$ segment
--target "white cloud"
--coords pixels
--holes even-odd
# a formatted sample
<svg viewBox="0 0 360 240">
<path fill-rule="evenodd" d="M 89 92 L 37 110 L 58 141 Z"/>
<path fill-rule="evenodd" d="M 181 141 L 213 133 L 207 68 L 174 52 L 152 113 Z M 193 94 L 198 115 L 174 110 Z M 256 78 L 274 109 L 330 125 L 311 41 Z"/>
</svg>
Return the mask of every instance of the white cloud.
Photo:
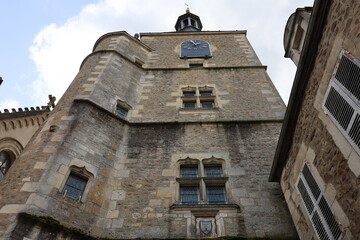
<svg viewBox="0 0 360 240">
<path fill-rule="evenodd" d="M 174 31 L 174 25 L 178 16 L 184 13 L 185 7 L 183 0 L 168 1 L 162 0 L 145 1 L 135 0 L 101 0 L 97 3 L 87 5 L 75 16 L 71 18 L 63 25 L 50 24 L 38 33 L 30 49 L 31 58 L 37 66 L 38 76 L 32 85 L 34 89 L 33 99 L 36 104 L 46 102 L 48 93 L 54 95 L 59 99 L 75 76 L 83 59 L 91 52 L 93 45 L 98 38 L 106 32 L 124 30 L 131 34 L 138 32 Z M 277 65 L 283 58 L 282 36 L 286 22 L 291 13 L 295 11 L 296 7 L 301 7 L 312 4 L 312 0 L 305 0 L 293 2 L 286 0 L 265 1 L 245 0 L 236 1 L 226 0 L 222 1 L 212 0 L 203 1 L 193 0 L 188 2 L 192 11 L 201 17 L 205 30 L 226 30 L 247 29 L 249 39 L 263 63 L 269 66 L 269 73 L 286 102 L 289 88 L 282 85 L 291 85 L 294 73 L 293 69 L 289 68 L 284 69 Z M 286 61 L 291 62 L 288 58 Z"/>
<path fill-rule="evenodd" d="M 16 110 L 19 106 L 19 102 L 17 100 L 13 99 L 5 99 L 0 102 L 0 111 L 3 111 L 5 109 L 9 109 L 11 111 L 12 108 L 16 108 Z"/>
</svg>

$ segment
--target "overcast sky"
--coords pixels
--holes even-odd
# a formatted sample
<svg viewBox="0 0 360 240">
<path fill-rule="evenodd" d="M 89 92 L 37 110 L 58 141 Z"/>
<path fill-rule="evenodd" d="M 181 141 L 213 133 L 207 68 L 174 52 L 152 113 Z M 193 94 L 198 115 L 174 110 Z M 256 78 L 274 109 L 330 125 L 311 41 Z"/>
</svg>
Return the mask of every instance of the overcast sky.
<svg viewBox="0 0 360 240">
<path fill-rule="evenodd" d="M 46 105 L 48 93 L 54 95 L 59 99 L 75 76 L 83 59 L 90 53 L 95 42 L 100 36 L 108 32 L 126 30 L 130 35 L 143 32 L 160 32 L 175 31 L 174 26 L 178 16 L 184 14 L 186 9 L 185 2 L 190 5 L 191 12 L 200 16 L 203 26 L 203 30 L 247 30 L 247 36 L 249 40 L 263 64 L 268 66 L 268 73 L 281 95 L 285 103 L 287 103 L 296 69 L 291 60 L 284 58 L 283 39 L 284 28 L 289 16 L 299 7 L 312 6 L 314 0 L 184 0 L 37 0 L 0 0 L 0 76 L 5 80 L 0 87 L 0 110 L 7 108 L 28 107 Z"/>
</svg>

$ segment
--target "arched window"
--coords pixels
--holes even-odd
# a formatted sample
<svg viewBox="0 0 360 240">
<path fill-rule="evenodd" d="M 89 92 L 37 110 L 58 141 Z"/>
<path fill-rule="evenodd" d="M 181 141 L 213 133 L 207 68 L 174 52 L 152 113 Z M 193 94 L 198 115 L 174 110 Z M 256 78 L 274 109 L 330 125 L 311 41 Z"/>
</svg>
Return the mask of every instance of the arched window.
<svg viewBox="0 0 360 240">
<path fill-rule="evenodd" d="M 5 151 L 0 151 L 0 179 L 2 179 L 5 175 L 6 173 L 9 169 L 11 165 L 11 158 L 9 153 Z"/>
</svg>

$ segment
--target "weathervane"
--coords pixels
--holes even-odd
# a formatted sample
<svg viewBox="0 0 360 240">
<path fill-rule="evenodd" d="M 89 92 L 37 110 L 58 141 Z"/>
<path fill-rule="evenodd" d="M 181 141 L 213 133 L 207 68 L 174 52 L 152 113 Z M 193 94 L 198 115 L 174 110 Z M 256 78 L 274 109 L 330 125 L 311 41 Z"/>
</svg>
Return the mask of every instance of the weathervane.
<svg viewBox="0 0 360 240">
<path fill-rule="evenodd" d="M 189 5 L 190 4 L 184 3 L 187 7 L 186 12 L 189 13 L 190 12 Z"/>
</svg>

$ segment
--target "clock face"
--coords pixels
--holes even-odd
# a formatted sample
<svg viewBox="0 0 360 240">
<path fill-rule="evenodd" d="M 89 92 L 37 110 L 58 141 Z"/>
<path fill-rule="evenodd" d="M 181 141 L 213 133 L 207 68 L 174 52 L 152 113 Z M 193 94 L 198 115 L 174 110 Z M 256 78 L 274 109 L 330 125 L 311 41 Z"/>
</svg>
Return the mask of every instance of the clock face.
<svg viewBox="0 0 360 240">
<path fill-rule="evenodd" d="M 181 57 L 211 57 L 210 45 L 206 42 L 201 40 L 188 40 L 181 43 Z"/>
</svg>

